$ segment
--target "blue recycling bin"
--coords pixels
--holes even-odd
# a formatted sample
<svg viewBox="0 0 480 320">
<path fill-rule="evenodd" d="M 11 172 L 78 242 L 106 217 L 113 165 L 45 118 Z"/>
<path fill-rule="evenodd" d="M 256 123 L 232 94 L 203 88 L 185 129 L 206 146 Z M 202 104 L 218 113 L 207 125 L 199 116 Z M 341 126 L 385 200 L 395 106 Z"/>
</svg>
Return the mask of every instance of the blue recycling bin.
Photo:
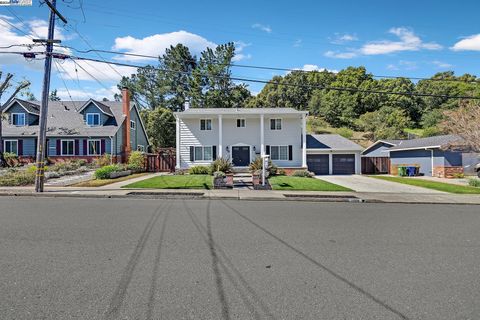
<svg viewBox="0 0 480 320">
<path fill-rule="evenodd" d="M 408 166 L 406 169 L 407 176 L 412 177 L 417 175 L 417 167 L 415 166 Z"/>
</svg>

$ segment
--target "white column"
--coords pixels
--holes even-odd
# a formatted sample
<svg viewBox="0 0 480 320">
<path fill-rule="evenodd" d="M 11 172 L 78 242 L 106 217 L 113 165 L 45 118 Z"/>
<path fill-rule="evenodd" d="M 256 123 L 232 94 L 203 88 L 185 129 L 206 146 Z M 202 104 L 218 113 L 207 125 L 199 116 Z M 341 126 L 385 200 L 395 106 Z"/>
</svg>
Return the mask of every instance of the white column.
<svg viewBox="0 0 480 320">
<path fill-rule="evenodd" d="M 306 144 L 306 114 L 302 114 L 302 167 L 305 168 L 307 167 Z"/>
<path fill-rule="evenodd" d="M 361 174 L 361 158 L 359 154 L 357 153 L 355 153 L 355 174 Z"/>
<path fill-rule="evenodd" d="M 332 175 L 333 173 L 333 158 L 332 153 L 329 153 L 329 175 Z"/>
<path fill-rule="evenodd" d="M 264 137 L 264 114 L 261 114 L 260 121 L 260 141 L 261 147 L 260 145 L 261 150 L 260 150 L 262 158 L 265 154 L 265 150 Z"/>
<path fill-rule="evenodd" d="M 218 156 L 220 159 L 223 155 L 223 118 L 221 114 L 219 115 L 218 116 L 218 127 L 219 133 L 218 149 Z"/>
<path fill-rule="evenodd" d="M 180 120 L 178 116 L 176 118 L 176 168 L 179 169 L 180 169 L 181 162 L 180 155 Z"/>
</svg>

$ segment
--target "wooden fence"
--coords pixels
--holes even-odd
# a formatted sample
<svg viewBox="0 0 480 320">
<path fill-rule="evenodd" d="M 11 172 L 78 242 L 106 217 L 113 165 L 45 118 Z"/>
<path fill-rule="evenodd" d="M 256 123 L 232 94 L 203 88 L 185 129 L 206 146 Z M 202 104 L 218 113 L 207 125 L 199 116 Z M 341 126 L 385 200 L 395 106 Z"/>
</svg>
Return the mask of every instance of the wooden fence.
<svg viewBox="0 0 480 320">
<path fill-rule="evenodd" d="M 388 157 L 362 157 L 362 174 L 386 174 L 390 173 L 390 158 Z"/>
<path fill-rule="evenodd" d="M 175 148 L 161 148 L 157 153 L 153 154 L 146 154 L 146 162 L 145 167 L 148 172 L 175 172 L 176 160 L 176 152 Z"/>
</svg>

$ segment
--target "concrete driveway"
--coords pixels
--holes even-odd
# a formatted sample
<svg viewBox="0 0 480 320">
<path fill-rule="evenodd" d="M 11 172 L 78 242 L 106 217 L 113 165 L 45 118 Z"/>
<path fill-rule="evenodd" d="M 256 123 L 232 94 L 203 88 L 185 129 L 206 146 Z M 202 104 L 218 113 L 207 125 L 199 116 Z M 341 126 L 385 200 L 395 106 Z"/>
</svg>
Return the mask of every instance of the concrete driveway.
<svg viewBox="0 0 480 320">
<path fill-rule="evenodd" d="M 430 194 L 445 193 L 443 192 L 425 188 L 407 185 L 399 183 L 381 180 L 361 175 L 330 175 L 328 176 L 316 176 L 316 178 L 342 186 L 349 188 L 357 192 L 393 193 L 411 193 L 420 194 L 418 193 Z"/>
</svg>

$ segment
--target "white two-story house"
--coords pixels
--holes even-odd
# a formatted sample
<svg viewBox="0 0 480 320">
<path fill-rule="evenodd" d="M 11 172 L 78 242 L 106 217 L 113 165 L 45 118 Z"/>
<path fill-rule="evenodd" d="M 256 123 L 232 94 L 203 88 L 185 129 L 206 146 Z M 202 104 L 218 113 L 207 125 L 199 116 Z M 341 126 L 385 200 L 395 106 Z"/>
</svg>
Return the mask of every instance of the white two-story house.
<svg viewBox="0 0 480 320">
<path fill-rule="evenodd" d="M 243 108 L 239 109 L 233 108 L 192 108 L 182 112 L 175 113 L 176 121 L 176 169 L 187 169 L 192 166 L 199 165 L 208 165 L 217 158 L 223 157 L 229 159 L 235 167 L 247 167 L 255 158 L 265 154 L 270 156 L 271 160 L 280 168 L 291 169 L 307 168 L 306 137 L 306 120 L 307 112 L 288 108 Z"/>
</svg>

